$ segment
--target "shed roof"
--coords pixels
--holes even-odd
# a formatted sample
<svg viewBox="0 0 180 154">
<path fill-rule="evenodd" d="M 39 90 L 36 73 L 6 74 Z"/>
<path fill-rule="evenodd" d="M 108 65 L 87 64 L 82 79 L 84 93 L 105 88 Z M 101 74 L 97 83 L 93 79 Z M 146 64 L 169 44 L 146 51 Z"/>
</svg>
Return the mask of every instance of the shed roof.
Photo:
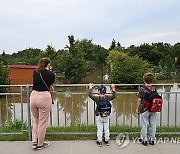
<svg viewBox="0 0 180 154">
<path fill-rule="evenodd" d="M 38 67 L 34 65 L 9 65 L 9 68 L 13 68 L 26 69 L 34 69 Z"/>
</svg>

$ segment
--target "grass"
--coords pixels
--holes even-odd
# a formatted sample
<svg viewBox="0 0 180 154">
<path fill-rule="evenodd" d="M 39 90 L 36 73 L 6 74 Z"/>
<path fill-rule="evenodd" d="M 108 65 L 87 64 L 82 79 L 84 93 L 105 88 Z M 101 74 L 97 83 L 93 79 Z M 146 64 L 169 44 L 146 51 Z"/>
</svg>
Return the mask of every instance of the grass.
<svg viewBox="0 0 180 154">
<path fill-rule="evenodd" d="M 62 140 L 95 140 L 96 138 L 96 130 L 97 130 L 96 126 L 92 125 L 72 125 L 74 126 L 51 127 L 47 127 L 46 139 L 49 140 L 55 140 L 53 141 Z M 28 139 L 28 129 L 27 122 L 23 123 L 23 132 L 22 130 L 21 121 L 17 120 L 14 124 L 10 123 L 8 126 L 4 125 L 0 127 L 0 133 L 1 133 L 0 137 L 0 141 L 27 141 Z M 115 139 L 118 133 L 121 133 L 126 132 L 131 134 L 129 138 L 135 137 L 139 137 L 139 133 L 141 129 L 141 127 L 135 126 L 132 127 L 127 125 L 128 126 L 117 125 L 119 126 L 111 126 L 110 129 L 111 135 L 111 139 Z M 168 127 L 169 126 L 163 126 L 161 127 L 157 127 L 157 137 L 158 137 L 160 133 L 161 137 L 175 137 L 179 136 L 180 138 L 180 135 L 174 134 L 169 134 L 172 132 L 180 132 L 180 127 L 176 127 L 172 126 Z M 4 134 L 7 133 L 13 133 L 11 132 L 15 132 L 18 134 Z M 164 133 L 166 132 L 171 132 L 169 133 Z"/>
</svg>

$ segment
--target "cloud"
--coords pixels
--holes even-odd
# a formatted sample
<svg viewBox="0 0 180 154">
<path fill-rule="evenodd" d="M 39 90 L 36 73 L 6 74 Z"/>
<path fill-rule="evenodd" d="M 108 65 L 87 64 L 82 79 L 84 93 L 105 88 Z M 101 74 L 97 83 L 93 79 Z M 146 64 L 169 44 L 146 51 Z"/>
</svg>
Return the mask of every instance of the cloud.
<svg viewBox="0 0 180 154">
<path fill-rule="evenodd" d="M 136 36 L 135 36 L 132 38 L 128 40 L 126 40 L 122 43 L 124 43 L 124 45 L 129 46 L 135 44 L 135 45 L 139 45 L 145 43 L 153 43 L 160 42 L 171 43 L 172 45 L 178 42 L 179 42 L 180 31 L 176 32 L 165 32 L 159 33 L 147 34 Z"/>
<path fill-rule="evenodd" d="M 30 46 L 43 49 L 50 43 L 52 43 L 56 49 L 61 49 L 67 44 L 67 36 L 71 34 L 75 35 L 75 38 L 82 39 L 84 38 L 93 39 L 93 42 L 108 48 L 113 38 L 123 44 L 130 44 L 150 41 L 154 42 L 159 39 L 163 41 L 172 39 L 171 43 L 177 41 L 180 29 L 180 21 L 179 16 L 180 12 L 179 8 L 180 0 L 129 0 L 128 1 L 122 0 L 60 0 L 33 0 L 29 1 L 19 0 L 14 1 L 10 0 L 0 0 L 0 53 L 4 50 L 12 53 L 12 51 L 22 50 Z M 155 34 L 161 34 L 163 33 L 167 34 L 162 37 L 158 35 L 152 35 Z M 173 32 L 177 34 L 168 35 L 169 32 Z"/>
</svg>

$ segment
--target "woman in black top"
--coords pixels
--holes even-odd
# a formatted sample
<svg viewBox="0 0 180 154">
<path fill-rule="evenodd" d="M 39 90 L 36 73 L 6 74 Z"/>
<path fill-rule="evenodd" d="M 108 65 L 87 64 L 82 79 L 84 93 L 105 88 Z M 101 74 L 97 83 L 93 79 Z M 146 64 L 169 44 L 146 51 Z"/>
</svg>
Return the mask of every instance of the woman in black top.
<svg viewBox="0 0 180 154">
<path fill-rule="evenodd" d="M 33 145 L 32 147 L 39 150 L 44 148 L 50 145 L 50 143 L 44 141 L 45 137 L 46 129 L 47 124 L 49 115 L 52 105 L 52 100 L 51 95 L 49 91 L 55 81 L 55 74 L 49 70 L 51 70 L 51 62 L 49 58 L 43 58 L 39 61 L 37 69 L 34 71 L 33 76 L 33 90 L 30 97 L 30 105 L 32 114 L 34 119 L 33 123 L 32 136 Z"/>
</svg>

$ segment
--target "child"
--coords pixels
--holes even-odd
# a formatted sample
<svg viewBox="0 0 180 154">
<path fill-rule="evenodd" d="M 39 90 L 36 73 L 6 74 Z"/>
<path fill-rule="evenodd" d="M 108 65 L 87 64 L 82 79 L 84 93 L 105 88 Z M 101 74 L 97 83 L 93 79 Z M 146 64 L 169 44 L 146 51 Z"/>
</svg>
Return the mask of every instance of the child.
<svg viewBox="0 0 180 154">
<path fill-rule="evenodd" d="M 92 100 L 96 102 L 97 107 L 95 111 L 96 120 L 97 126 L 97 140 L 96 142 L 99 146 L 100 148 L 102 145 L 102 138 L 103 128 L 104 126 L 105 138 L 104 140 L 103 140 L 106 145 L 109 146 L 110 133 L 109 132 L 109 115 L 105 116 L 103 116 L 100 112 L 100 103 L 101 101 L 105 101 L 108 100 L 108 101 L 112 100 L 116 97 L 115 86 L 114 84 L 111 85 L 112 95 L 105 95 L 106 93 L 106 87 L 102 85 L 98 86 L 97 92 L 98 96 L 96 96 L 92 94 L 92 90 L 94 86 L 91 82 L 89 85 L 89 96 Z"/>
<path fill-rule="evenodd" d="M 144 85 L 144 86 L 140 88 L 137 94 L 138 98 L 137 103 L 136 113 L 140 113 L 141 115 L 141 123 L 142 127 L 140 135 L 140 137 L 139 141 L 145 146 L 147 146 L 147 142 L 149 138 L 149 143 L 152 145 L 154 145 L 154 142 L 156 130 L 156 122 L 157 112 L 149 112 L 145 107 L 145 97 L 148 91 L 147 92 L 147 87 L 150 91 L 151 89 L 155 89 L 154 87 L 150 85 L 153 81 L 153 74 L 151 73 L 145 73 L 143 77 Z M 147 126 L 149 122 L 149 129 L 147 133 Z"/>
</svg>

